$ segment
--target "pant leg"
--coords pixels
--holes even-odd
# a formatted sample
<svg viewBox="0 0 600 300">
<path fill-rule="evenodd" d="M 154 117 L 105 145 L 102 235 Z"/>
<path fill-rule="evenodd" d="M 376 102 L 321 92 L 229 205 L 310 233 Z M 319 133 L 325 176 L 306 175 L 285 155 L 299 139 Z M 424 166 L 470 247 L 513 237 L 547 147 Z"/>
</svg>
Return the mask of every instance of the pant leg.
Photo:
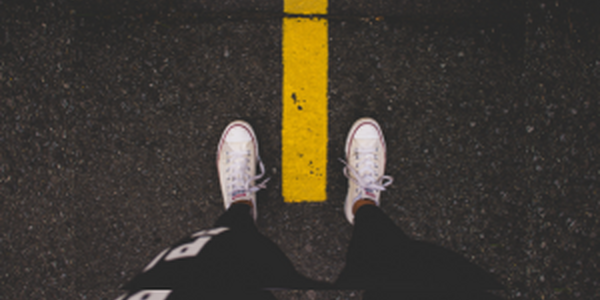
<svg viewBox="0 0 600 300">
<path fill-rule="evenodd" d="M 233 294 L 254 295 L 256 299 L 269 299 L 264 290 L 275 288 L 281 289 L 290 288 L 318 288 L 324 286 L 324 284 L 310 280 L 299 274 L 279 247 L 263 235 L 259 233 L 250 214 L 250 206 L 242 204 L 234 204 L 217 221 L 214 228 L 197 232 L 161 252 L 144 270 L 144 271 L 123 287 L 131 296 L 142 290 L 161 290 L 170 291 L 168 299 L 189 299 L 201 296 L 205 299 L 230 299 Z"/>
<path fill-rule="evenodd" d="M 455 293 L 472 292 L 490 289 L 502 289 L 503 287 L 488 273 L 452 251 L 427 243 L 413 240 L 408 237 L 376 206 L 364 205 L 356 212 L 353 236 L 348 249 L 346 265 L 336 283 L 337 287 L 347 289 L 367 289 L 366 294 L 376 294 L 376 291 L 389 291 L 396 296 L 409 294 L 418 295 L 428 293 L 437 295 Z"/>
<path fill-rule="evenodd" d="M 250 206 L 242 204 L 233 204 L 225 213 L 221 215 L 217 221 L 215 222 L 214 227 L 226 227 L 232 229 L 232 230 L 247 231 L 254 233 L 258 233 L 258 230 L 251 216 L 250 211 Z"/>
<path fill-rule="evenodd" d="M 232 240 L 230 244 L 231 248 L 238 249 L 233 253 L 226 256 L 230 258 L 236 258 L 228 266 L 229 270 L 227 272 L 235 273 L 238 278 L 247 282 L 251 277 L 252 286 L 259 286 L 263 288 L 272 288 L 279 289 L 283 288 L 294 289 L 322 289 L 330 287 L 330 284 L 311 280 L 298 273 L 292 263 L 276 244 L 266 237 L 259 233 L 250 214 L 250 207 L 247 205 L 240 204 L 238 205 L 232 205 L 228 212 L 219 218 L 214 227 L 227 227 L 232 228 L 232 232 L 239 233 L 236 240 Z M 227 278 L 231 278 L 230 274 Z"/>
<path fill-rule="evenodd" d="M 395 290 L 366 290 L 362 297 L 363 300 L 396 300 L 400 299 L 405 300 L 463 300 L 467 299 L 486 300 L 502 300 L 503 298 L 483 291 L 467 292 L 402 292 Z"/>
</svg>

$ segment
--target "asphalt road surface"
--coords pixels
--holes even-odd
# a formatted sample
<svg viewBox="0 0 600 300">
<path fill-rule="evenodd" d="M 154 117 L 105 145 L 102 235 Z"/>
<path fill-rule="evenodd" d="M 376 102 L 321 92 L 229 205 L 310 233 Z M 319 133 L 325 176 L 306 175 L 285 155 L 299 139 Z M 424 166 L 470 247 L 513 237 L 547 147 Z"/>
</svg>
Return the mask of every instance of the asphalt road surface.
<svg viewBox="0 0 600 300">
<path fill-rule="evenodd" d="M 328 201 L 320 203 L 284 204 L 281 194 L 282 1 L 140 1 L 0 1 L 0 299 L 115 299 L 119 294 L 118 287 L 139 272 L 158 252 L 192 231 L 209 227 L 223 211 L 215 162 L 216 146 L 223 128 L 232 120 L 243 119 L 254 125 L 271 182 L 259 195 L 258 229 L 278 244 L 302 273 L 318 280 L 334 281 L 341 270 L 352 228 L 342 214 L 346 183 L 338 157 L 342 157 L 346 132 L 357 117 L 370 116 L 380 121 L 388 142 L 388 172 L 396 181 L 382 196 L 382 209 L 411 237 L 451 249 L 496 275 L 508 290 L 495 293 L 507 299 L 599 299 L 600 113 L 600 7 L 598 1 L 382 0 L 329 1 L 329 104 Z M 361 291 L 277 291 L 279 299 L 361 299 Z"/>
</svg>

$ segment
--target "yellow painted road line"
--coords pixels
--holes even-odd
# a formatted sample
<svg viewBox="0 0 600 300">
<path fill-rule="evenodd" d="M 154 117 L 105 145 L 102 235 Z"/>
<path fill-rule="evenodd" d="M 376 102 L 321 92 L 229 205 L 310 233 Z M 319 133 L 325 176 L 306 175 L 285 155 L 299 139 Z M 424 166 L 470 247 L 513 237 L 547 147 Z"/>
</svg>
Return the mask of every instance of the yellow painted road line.
<svg viewBox="0 0 600 300">
<path fill-rule="evenodd" d="M 313 15 L 318 14 L 324 15 L 327 14 L 328 2 L 327 0 L 284 0 L 284 12 L 287 14 Z"/>
<path fill-rule="evenodd" d="M 285 17 L 283 21 L 283 43 L 282 47 L 283 69 L 283 105 L 282 128 L 282 192 L 285 202 L 326 201 L 327 165 L 328 122 L 328 103 L 327 98 L 328 84 L 328 23 L 326 19 L 300 16 L 301 17 Z M 298 15 L 327 14 L 327 0 L 312 1 L 284 0 L 284 13 Z"/>
</svg>

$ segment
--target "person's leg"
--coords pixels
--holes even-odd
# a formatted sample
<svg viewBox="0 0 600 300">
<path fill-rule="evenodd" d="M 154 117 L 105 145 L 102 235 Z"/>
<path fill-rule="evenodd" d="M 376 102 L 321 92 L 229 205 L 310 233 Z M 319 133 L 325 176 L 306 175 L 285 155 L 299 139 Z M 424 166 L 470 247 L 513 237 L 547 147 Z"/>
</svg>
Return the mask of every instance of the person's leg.
<svg viewBox="0 0 600 300">
<path fill-rule="evenodd" d="M 323 288 L 329 285 L 310 280 L 299 274 L 278 246 L 257 231 L 255 224 L 257 214 L 256 203 L 256 193 L 262 185 L 255 186 L 254 181 L 263 175 L 255 176 L 256 164 L 259 164 L 264 175 L 264 168 L 258 157 L 258 147 L 253 130 L 246 122 L 237 121 L 230 124 L 224 132 L 218 147 L 217 161 L 222 192 L 226 211 L 216 222 L 214 228 L 196 232 L 160 253 L 141 273 L 122 288 L 129 291 L 124 299 L 229 299 L 236 298 L 267 299 L 273 298 L 268 289 L 303 288 Z"/>
<path fill-rule="evenodd" d="M 477 291 L 485 289 L 497 289 L 502 287 L 487 273 L 458 255 L 440 247 L 410 239 L 379 209 L 380 192 L 392 181 L 391 177 L 385 175 L 386 147 L 383 133 L 375 120 L 364 118 L 355 122 L 350 131 L 346 141 L 346 167 L 343 172 L 349 179 L 349 186 L 345 204 L 345 213 L 349 222 L 354 225 L 353 237 L 349 246 L 346 265 L 336 282 L 337 287 L 347 289 L 370 289 L 380 291 L 402 292 L 401 296 L 425 292 L 438 295 L 441 290 L 448 296 L 450 291 Z M 374 293 L 370 291 L 367 295 Z"/>
<path fill-rule="evenodd" d="M 387 274 L 391 271 L 397 271 L 389 266 L 394 263 L 397 258 L 402 257 L 398 250 L 402 251 L 402 246 L 408 239 L 381 211 L 379 208 L 373 205 L 365 205 L 358 209 L 354 218 L 354 222 L 353 235 L 348 248 L 346 259 L 346 264 L 336 283 L 336 285 L 342 288 L 374 288 L 379 285 L 389 286 L 386 279 L 383 283 L 381 279 L 385 279 L 390 278 L 390 275 L 397 278 L 396 274 Z M 398 283 L 403 282 L 407 283 L 411 277 L 409 276 L 400 281 L 395 278 Z"/>
<path fill-rule="evenodd" d="M 123 287 L 130 297 L 125 299 L 136 299 L 136 295 L 146 299 L 162 299 L 160 295 L 168 296 L 168 300 L 197 298 L 208 299 L 231 299 L 231 296 L 242 294 L 253 299 L 272 299 L 271 293 L 262 290 L 266 288 L 291 286 L 299 276 L 290 262 L 275 244 L 259 233 L 250 214 L 251 206 L 243 204 L 233 204 L 218 220 L 212 228 L 196 232 L 163 251 L 145 267 L 143 271 Z"/>
<path fill-rule="evenodd" d="M 217 152 L 217 164 L 222 193 L 225 207 L 229 211 L 216 222 L 217 227 L 231 227 L 232 239 L 229 246 L 236 253 L 230 254 L 219 254 L 228 259 L 227 263 L 221 263 L 218 267 L 223 274 L 234 274 L 228 276 L 228 281 L 252 287 L 271 288 L 317 288 L 325 285 L 312 281 L 297 273 L 291 262 L 275 244 L 267 238 L 259 233 L 254 224 L 257 216 L 256 193 L 266 182 L 255 184 L 255 180 L 259 179 L 264 175 L 265 170 L 258 153 L 258 141 L 252 128 L 248 123 L 241 121 L 234 121 L 227 126 L 222 135 Z M 261 174 L 255 176 L 257 164 L 260 168 Z"/>
<path fill-rule="evenodd" d="M 250 212 L 251 210 L 251 206 L 247 204 L 241 203 L 235 203 L 229 207 L 225 213 L 221 215 L 215 223 L 213 227 L 225 227 L 237 230 L 257 232 L 258 230 L 252 217 Z"/>
<path fill-rule="evenodd" d="M 345 288 L 377 289 L 382 290 L 399 290 L 411 292 L 448 292 L 477 291 L 491 289 L 501 289 L 502 287 L 491 275 L 452 251 L 427 243 L 413 240 L 408 237 L 377 207 L 373 205 L 365 205 L 356 212 L 353 236 L 348 250 L 346 265 L 338 279 L 337 286 Z"/>
<path fill-rule="evenodd" d="M 313 281 L 306 278 L 298 273 L 291 262 L 275 243 L 263 235 L 259 233 L 249 213 L 251 210 L 250 206 L 243 204 L 233 204 L 228 211 L 216 222 L 215 227 L 225 226 L 232 229 L 232 240 L 226 242 L 223 248 L 228 250 L 227 252 L 215 253 L 215 258 L 218 254 L 224 260 L 228 260 L 227 264 L 219 264 L 218 267 L 224 274 L 228 274 L 229 281 L 244 283 L 250 286 L 257 286 L 265 288 L 315 289 L 328 287 L 327 284 Z"/>
<path fill-rule="evenodd" d="M 379 124 L 375 120 L 368 118 L 364 118 L 356 121 L 351 128 L 347 137 L 345 148 L 346 165 L 344 173 L 348 179 L 348 190 L 345 202 L 345 214 L 348 221 L 355 225 L 352 239 L 348 250 L 346 266 L 336 282 L 336 287 L 352 289 L 361 289 L 378 283 L 377 279 L 388 267 L 387 261 L 381 258 L 391 250 L 388 243 L 396 243 L 397 239 L 389 239 L 385 237 L 391 235 L 401 237 L 401 234 L 388 218 L 377 218 L 380 193 L 392 181 L 391 177 L 385 175 L 386 147 L 384 136 Z"/>
<path fill-rule="evenodd" d="M 427 293 L 411 292 L 399 292 L 396 290 L 366 290 L 362 296 L 362 300 L 395 300 L 399 299 L 408 300 L 463 300 L 467 299 L 486 300 L 502 300 L 503 298 L 483 291 L 479 291 L 456 293 L 439 293 L 431 292 Z"/>
<path fill-rule="evenodd" d="M 258 232 L 250 213 L 250 206 L 243 204 L 233 204 L 226 213 L 222 215 L 216 223 L 214 228 L 197 232 L 164 251 L 137 276 L 122 288 L 129 291 L 163 288 L 174 291 L 175 295 L 179 294 L 210 295 L 214 297 L 223 291 L 236 292 L 276 288 L 319 288 L 325 285 L 310 280 L 299 274 L 287 257 L 273 242 Z"/>
</svg>

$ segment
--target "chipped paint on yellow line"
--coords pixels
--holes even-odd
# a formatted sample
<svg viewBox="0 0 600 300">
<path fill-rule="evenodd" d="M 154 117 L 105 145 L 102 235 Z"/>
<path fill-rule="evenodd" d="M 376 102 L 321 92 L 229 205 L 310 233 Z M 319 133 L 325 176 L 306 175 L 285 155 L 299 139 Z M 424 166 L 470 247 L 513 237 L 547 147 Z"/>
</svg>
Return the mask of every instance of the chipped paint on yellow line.
<svg viewBox="0 0 600 300">
<path fill-rule="evenodd" d="M 285 202 L 326 201 L 328 124 L 328 103 L 327 99 L 328 81 L 328 21 L 322 18 L 286 17 L 283 21 L 283 105 L 282 128 L 282 191 Z M 304 6 L 302 11 L 315 11 Z M 288 7 L 286 2 L 286 13 Z"/>
</svg>

